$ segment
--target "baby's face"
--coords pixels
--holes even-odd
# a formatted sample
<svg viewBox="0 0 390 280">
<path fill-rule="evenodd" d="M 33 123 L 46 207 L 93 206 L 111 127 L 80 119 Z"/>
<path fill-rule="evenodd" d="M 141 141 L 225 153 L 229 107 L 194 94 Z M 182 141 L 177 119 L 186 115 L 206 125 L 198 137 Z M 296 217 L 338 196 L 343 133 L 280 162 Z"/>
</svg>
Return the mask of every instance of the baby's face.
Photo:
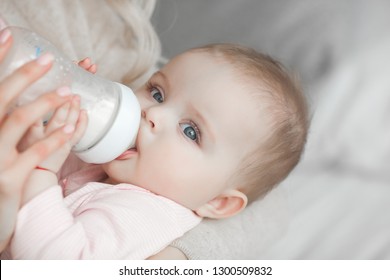
<svg viewBox="0 0 390 280">
<path fill-rule="evenodd" d="M 142 113 L 139 134 L 137 140 L 137 152 L 125 153 L 117 159 L 104 165 L 104 169 L 114 183 L 124 182 L 134 184 L 171 199 L 191 209 L 195 210 L 228 188 L 237 188 L 238 186 L 228 186 L 228 180 L 238 166 L 243 157 L 253 150 L 257 141 L 265 136 L 268 130 L 265 119 L 261 117 L 258 103 L 248 90 L 249 87 L 240 82 L 228 64 L 206 53 L 188 52 L 173 59 L 160 71 L 154 74 L 145 86 L 136 92 L 141 105 Z"/>
</svg>

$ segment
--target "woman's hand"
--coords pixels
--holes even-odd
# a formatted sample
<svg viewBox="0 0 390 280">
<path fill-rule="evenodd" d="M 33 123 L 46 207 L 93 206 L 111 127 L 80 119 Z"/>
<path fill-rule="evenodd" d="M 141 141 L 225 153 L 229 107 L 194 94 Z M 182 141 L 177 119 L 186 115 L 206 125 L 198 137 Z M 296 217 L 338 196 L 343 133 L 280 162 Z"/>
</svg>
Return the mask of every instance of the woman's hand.
<svg viewBox="0 0 390 280">
<path fill-rule="evenodd" d="M 5 248 L 13 232 L 16 220 L 17 213 L 19 209 L 24 185 L 31 172 L 44 160 L 50 155 L 61 147 L 72 137 L 72 133 L 64 126 L 55 130 L 44 138 L 36 142 L 32 145 L 20 151 L 19 145 L 21 140 L 27 131 L 45 115 L 59 108 L 71 99 L 71 95 L 65 95 L 61 92 L 54 92 L 43 95 L 34 101 L 23 106 L 17 108 L 10 113 L 9 109 L 21 92 L 34 82 L 44 75 L 50 69 L 52 62 L 52 56 L 48 55 L 44 55 L 39 58 L 24 65 L 17 70 L 12 74 L 0 81 L 0 252 Z M 12 37 L 9 30 L 5 29 L 0 34 L 0 63 L 3 61 L 12 43 Z"/>
</svg>

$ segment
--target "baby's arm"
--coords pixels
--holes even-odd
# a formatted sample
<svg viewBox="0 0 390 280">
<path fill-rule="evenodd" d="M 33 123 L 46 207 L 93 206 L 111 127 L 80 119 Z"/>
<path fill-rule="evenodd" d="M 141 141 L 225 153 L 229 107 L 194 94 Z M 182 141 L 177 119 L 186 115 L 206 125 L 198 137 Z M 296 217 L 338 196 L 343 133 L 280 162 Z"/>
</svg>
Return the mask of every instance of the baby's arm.
<svg viewBox="0 0 390 280">
<path fill-rule="evenodd" d="M 60 126 L 65 124 L 69 133 L 73 133 L 72 138 L 60 149 L 53 155 L 40 164 L 38 168 L 32 173 L 24 191 L 23 204 L 25 203 L 41 192 L 52 186 L 57 185 L 58 181 L 58 172 L 62 166 L 69 154 L 72 146 L 78 142 L 82 136 L 87 126 L 87 116 L 85 111 L 80 110 L 80 102 L 79 97 L 74 96 L 71 102 L 66 104 L 57 110 L 45 128 L 40 122 L 34 127 L 26 137 L 25 141 L 29 145 L 38 139 L 45 137 Z M 97 70 L 97 65 L 92 63 L 91 59 L 88 57 L 78 62 L 78 65 L 88 71 L 94 74 Z M 62 93 L 70 93 L 69 88 L 62 88 Z M 75 132 L 69 131 L 76 127 Z"/>
<path fill-rule="evenodd" d="M 72 137 L 60 148 L 38 166 L 32 173 L 24 188 L 22 205 L 38 194 L 50 187 L 58 184 L 56 172 L 57 173 L 68 156 L 73 145 L 78 142 L 83 134 L 87 124 L 87 117 L 85 112 L 80 110 L 80 100 L 78 96 L 73 96 L 72 100 L 66 103 L 55 111 L 55 112 L 46 126 L 43 125 L 41 121 L 31 128 L 25 137 L 24 142 L 25 145 L 29 145 L 48 136 L 60 127 L 63 127 L 67 133 L 72 134 Z M 70 94 L 70 88 L 63 88 L 59 90 L 65 92 L 65 94 Z"/>
</svg>

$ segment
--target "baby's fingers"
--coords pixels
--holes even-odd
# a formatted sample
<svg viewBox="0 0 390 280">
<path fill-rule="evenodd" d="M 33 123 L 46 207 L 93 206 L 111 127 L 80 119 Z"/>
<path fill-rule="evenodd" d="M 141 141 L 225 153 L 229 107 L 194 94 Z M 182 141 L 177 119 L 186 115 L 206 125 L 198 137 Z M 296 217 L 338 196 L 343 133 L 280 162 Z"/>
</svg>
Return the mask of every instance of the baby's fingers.
<svg viewBox="0 0 390 280">
<path fill-rule="evenodd" d="M 70 124 L 75 126 L 79 117 L 80 111 L 80 97 L 76 95 L 77 96 L 73 96 L 71 103 L 71 104 L 66 121 L 66 124 Z"/>
<path fill-rule="evenodd" d="M 92 62 L 91 64 L 91 59 L 88 57 L 87 57 L 83 59 L 78 62 L 78 65 L 83 68 L 85 69 L 91 66 Z"/>
<path fill-rule="evenodd" d="M 20 174 L 26 174 L 32 170 L 52 154 L 59 150 L 63 145 L 67 144 L 71 137 L 74 131 L 75 127 L 71 125 L 65 125 L 55 131 L 45 138 L 39 141 L 34 144 L 29 148 L 22 153 L 20 155 L 17 161 L 13 165 L 20 169 Z"/>
<path fill-rule="evenodd" d="M 97 72 L 97 65 L 92 63 L 91 59 L 88 57 L 79 62 L 78 65 L 84 69 L 94 74 Z"/>
<path fill-rule="evenodd" d="M 78 142 L 82 137 L 87 126 L 87 116 L 85 111 L 80 111 L 80 96 L 74 95 L 71 101 L 66 103 L 62 107 L 57 110 L 50 120 L 46 128 L 46 133 L 50 133 L 61 126 L 66 125 L 70 125 L 76 128 L 74 133 L 69 142 L 72 146 Z"/>
<path fill-rule="evenodd" d="M 49 121 L 46 126 L 45 132 L 47 133 L 51 133 L 51 132 L 67 123 L 67 119 L 69 114 L 72 102 L 72 99 L 69 99 L 69 102 L 65 103 L 61 107 L 57 108 L 53 115 L 51 117 Z M 63 95 L 71 95 L 71 92 L 69 87 L 65 87 L 57 89 L 57 92 L 59 92 Z"/>
<path fill-rule="evenodd" d="M 80 96 L 75 95 L 70 102 L 66 103 L 67 107 L 61 108 L 53 117 L 48 126 L 50 126 L 50 132 L 57 128 L 61 125 L 70 125 L 76 127 L 75 131 L 72 137 L 69 142 L 72 146 L 80 140 L 83 135 L 87 125 L 87 117 L 85 111 L 80 111 Z M 66 118 L 65 116 L 65 112 L 62 112 L 66 110 Z"/>
<path fill-rule="evenodd" d="M 73 146 L 79 142 L 84 134 L 88 124 L 88 118 L 87 113 L 85 110 L 81 110 L 79 116 L 78 121 L 77 121 L 75 130 L 72 137 L 70 141 L 71 145 Z"/>
</svg>

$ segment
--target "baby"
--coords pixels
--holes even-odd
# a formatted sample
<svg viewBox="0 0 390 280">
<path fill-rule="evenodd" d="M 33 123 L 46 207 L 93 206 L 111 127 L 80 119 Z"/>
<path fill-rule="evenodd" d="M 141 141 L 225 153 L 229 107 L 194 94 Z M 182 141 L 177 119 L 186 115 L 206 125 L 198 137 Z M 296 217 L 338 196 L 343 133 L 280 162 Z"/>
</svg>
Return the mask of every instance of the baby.
<svg viewBox="0 0 390 280">
<path fill-rule="evenodd" d="M 253 201 L 263 196 L 290 173 L 299 160 L 305 144 L 308 127 L 307 112 L 305 100 L 299 88 L 279 63 L 267 56 L 245 47 L 226 44 L 215 44 L 189 50 L 173 59 L 151 77 L 146 85 L 136 91 L 142 110 L 141 122 L 135 149 L 127 150 L 115 160 L 102 165 L 88 165 L 79 161 L 72 155 L 63 163 L 70 150 L 65 148 L 54 154 L 34 171 L 24 189 L 24 205 L 19 212 L 15 232 L 4 257 L 23 259 L 72 259 L 76 258 L 125 259 L 144 259 L 158 252 L 205 218 L 221 219 L 237 214 Z M 72 102 L 59 108 L 48 125 L 52 130 L 65 123 L 74 124 L 77 141 L 86 125 L 85 113 L 74 117 L 79 110 L 77 97 Z"/>
</svg>

